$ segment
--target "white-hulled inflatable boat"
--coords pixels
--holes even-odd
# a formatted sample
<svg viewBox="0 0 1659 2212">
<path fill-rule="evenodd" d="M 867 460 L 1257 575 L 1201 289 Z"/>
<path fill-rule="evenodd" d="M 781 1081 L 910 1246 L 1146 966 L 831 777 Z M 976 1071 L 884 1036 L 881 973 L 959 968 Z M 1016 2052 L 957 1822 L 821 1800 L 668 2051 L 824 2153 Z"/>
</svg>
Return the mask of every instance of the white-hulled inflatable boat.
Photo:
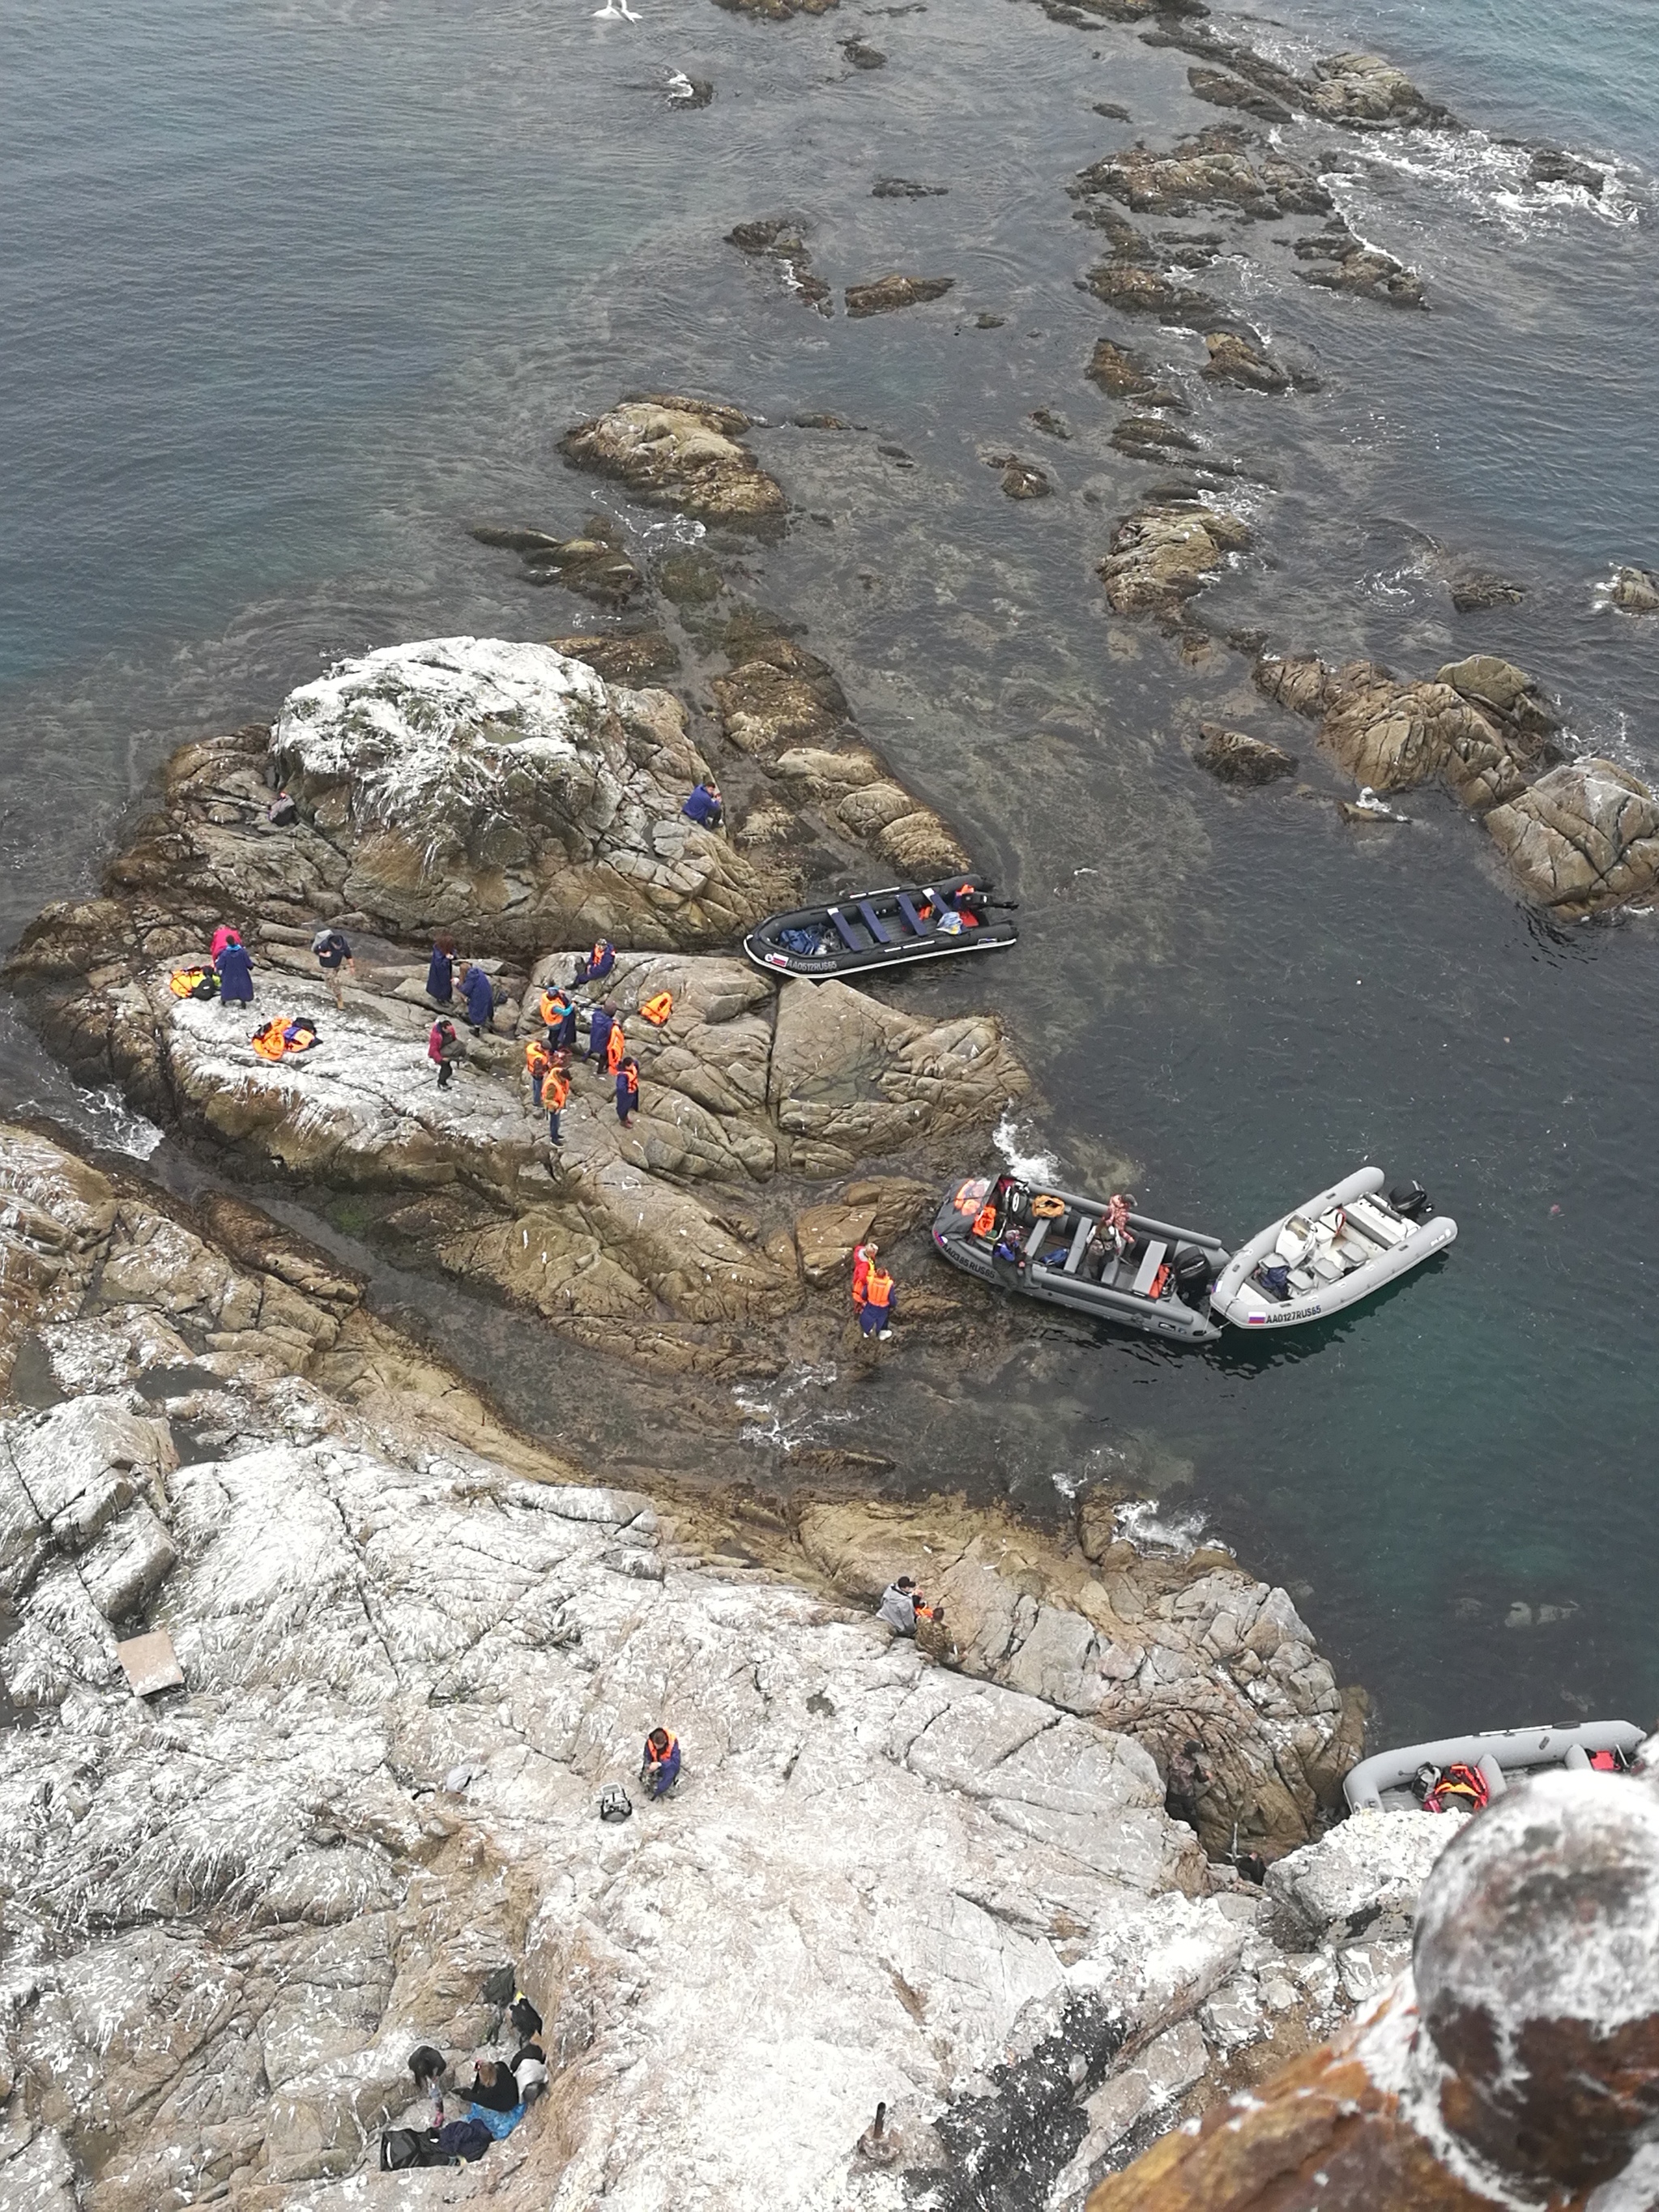
<svg viewBox="0 0 1659 2212">
<path fill-rule="evenodd" d="M 1276 1221 L 1238 1250 L 1216 1283 L 1210 1302 L 1217 1316 L 1242 1328 L 1270 1328 L 1302 1325 L 1340 1313 L 1425 1261 L 1456 1238 L 1456 1224 L 1449 1217 L 1435 1216 L 1419 1185 L 1400 1185 L 1385 1198 L 1386 1175 L 1375 1165 L 1358 1171 Z"/>
<path fill-rule="evenodd" d="M 1493 1798 L 1530 1772 L 1553 1768 L 1589 1768 L 1595 1753 L 1612 1753 L 1627 1763 L 1645 1737 L 1643 1729 L 1627 1722 L 1610 1721 L 1566 1727 L 1545 1726 L 1492 1731 L 1408 1746 L 1376 1753 L 1355 1766 L 1345 1778 L 1345 1793 L 1350 1809 L 1411 1809 L 1417 1802 L 1411 1784 L 1419 1768 L 1427 1765 L 1443 1771 L 1459 1762 L 1480 1770 Z"/>
</svg>

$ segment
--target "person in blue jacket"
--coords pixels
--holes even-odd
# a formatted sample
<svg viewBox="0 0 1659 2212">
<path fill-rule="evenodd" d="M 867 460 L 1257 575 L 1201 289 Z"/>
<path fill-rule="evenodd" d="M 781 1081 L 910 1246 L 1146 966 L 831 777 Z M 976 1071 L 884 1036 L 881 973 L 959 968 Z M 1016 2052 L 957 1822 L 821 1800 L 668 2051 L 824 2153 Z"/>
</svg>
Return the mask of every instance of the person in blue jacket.
<svg viewBox="0 0 1659 2212">
<path fill-rule="evenodd" d="M 684 804 L 681 813 L 698 825 L 712 830 L 720 827 L 723 821 L 723 803 L 717 787 L 712 783 L 699 782 Z"/>
<path fill-rule="evenodd" d="M 639 1079 L 637 1063 L 631 1056 L 623 1060 L 617 1073 L 615 1091 L 616 1107 L 618 1121 L 625 1128 L 629 1127 L 632 1115 L 637 1110 L 639 1097 Z"/>
<path fill-rule="evenodd" d="M 461 976 L 461 993 L 468 1024 L 476 1033 L 489 1026 L 494 1013 L 495 994 L 491 980 L 480 966 L 471 963 L 464 967 Z"/>
<path fill-rule="evenodd" d="M 653 1800 L 665 1796 L 678 1780 L 681 1766 L 681 1751 L 677 1737 L 660 1725 L 651 1731 L 646 1741 L 640 1778 Z"/>
<path fill-rule="evenodd" d="M 428 998 L 438 1004 L 447 1005 L 453 1000 L 453 961 L 457 948 L 454 939 L 448 934 L 439 934 L 434 938 L 425 988 Z"/>
<path fill-rule="evenodd" d="M 585 1056 L 587 1060 L 599 1060 L 603 1072 L 606 1051 L 617 1011 L 613 1004 L 608 1001 L 592 1011 L 588 1048 Z"/>
<path fill-rule="evenodd" d="M 251 1004 L 252 1000 L 252 964 L 248 952 L 237 938 L 232 937 L 222 948 L 214 963 L 219 980 L 221 1002 L 224 1004 Z"/>
<path fill-rule="evenodd" d="M 616 957 L 615 948 L 607 939 L 596 941 L 588 957 L 577 960 L 573 980 L 575 987 L 602 981 L 610 975 L 615 965 Z"/>
</svg>

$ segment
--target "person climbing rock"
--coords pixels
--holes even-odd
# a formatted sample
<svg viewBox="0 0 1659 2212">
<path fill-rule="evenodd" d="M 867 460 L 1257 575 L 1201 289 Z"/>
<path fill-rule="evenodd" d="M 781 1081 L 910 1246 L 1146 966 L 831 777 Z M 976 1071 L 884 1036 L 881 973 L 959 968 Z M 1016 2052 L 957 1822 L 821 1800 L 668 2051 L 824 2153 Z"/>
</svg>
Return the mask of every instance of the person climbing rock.
<svg viewBox="0 0 1659 2212">
<path fill-rule="evenodd" d="M 453 980 L 453 964 L 457 949 L 454 937 L 441 933 L 434 939 L 425 988 L 428 998 L 435 1003 L 447 1006 L 452 1001 Z"/>
<path fill-rule="evenodd" d="M 343 969 L 350 969 L 355 974 L 355 961 L 349 941 L 339 930 L 326 927 L 313 937 L 311 949 L 317 958 L 325 980 L 331 987 L 337 1009 L 343 1010 Z"/>
<path fill-rule="evenodd" d="M 678 1738 L 659 1725 L 647 1736 L 639 1779 L 653 1800 L 662 1798 L 673 1785 L 680 1773 L 681 1756 Z"/>
<path fill-rule="evenodd" d="M 1210 1784 L 1211 1777 L 1201 1764 L 1202 1743 L 1190 1739 L 1169 1757 L 1164 1807 L 1170 1818 L 1182 1821 L 1197 1832 L 1200 1828 L 1200 1798 Z"/>
<path fill-rule="evenodd" d="M 629 1127 L 633 1114 L 637 1109 L 639 1093 L 639 1079 L 637 1063 L 631 1056 L 622 1060 L 616 1077 L 616 1105 L 618 1121 L 625 1128 Z"/>
<path fill-rule="evenodd" d="M 476 1035 L 491 1025 L 495 1007 L 494 988 L 489 977 L 477 963 L 464 963 L 460 977 L 461 993 L 467 1022 Z"/>
<path fill-rule="evenodd" d="M 872 1241 L 867 1241 L 856 1246 L 854 1252 L 851 1296 L 855 1314 L 860 1316 L 865 1304 L 868 1280 L 872 1265 L 879 1251 L 879 1247 Z"/>
<path fill-rule="evenodd" d="M 614 947 L 608 939 L 597 940 L 586 958 L 578 957 L 573 976 L 573 987 L 578 987 L 602 981 L 610 975 L 615 966 L 616 954 Z"/>
<path fill-rule="evenodd" d="M 860 1324 L 865 1337 L 887 1341 L 892 1336 L 892 1322 L 896 1310 L 896 1291 L 892 1276 L 878 1265 L 872 1264 L 866 1279 L 864 1301 L 859 1310 Z"/>
<path fill-rule="evenodd" d="M 713 830 L 723 824 L 723 802 L 717 786 L 710 781 L 698 783 L 683 805 L 682 814 L 697 825 Z"/>
<path fill-rule="evenodd" d="M 461 1056 L 462 1048 L 453 1023 L 441 1018 L 434 1022 L 428 1035 L 428 1056 L 436 1067 L 438 1086 L 441 1090 L 448 1087 L 453 1079 L 455 1064 Z"/>
<path fill-rule="evenodd" d="M 221 1004 L 245 1005 L 252 1003 L 252 961 L 234 931 L 229 932 L 213 960 L 219 980 Z"/>
<path fill-rule="evenodd" d="M 556 1053 L 542 1081 L 540 1094 L 541 1104 L 547 1114 L 550 1145 L 556 1148 L 562 1146 L 560 1117 L 568 1100 L 569 1086 L 565 1054 Z"/>
</svg>

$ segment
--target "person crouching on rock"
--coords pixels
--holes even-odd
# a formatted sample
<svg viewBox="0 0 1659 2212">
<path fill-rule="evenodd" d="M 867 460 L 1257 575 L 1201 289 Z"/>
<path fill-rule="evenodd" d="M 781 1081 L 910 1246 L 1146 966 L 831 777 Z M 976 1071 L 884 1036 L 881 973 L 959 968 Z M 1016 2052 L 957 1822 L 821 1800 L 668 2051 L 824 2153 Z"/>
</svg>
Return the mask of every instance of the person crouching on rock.
<svg viewBox="0 0 1659 2212">
<path fill-rule="evenodd" d="M 889 1340 L 893 1334 L 891 1325 L 896 1309 L 896 1291 L 892 1276 L 878 1265 L 872 1265 L 865 1283 L 865 1298 L 859 1310 L 860 1325 L 866 1338 L 874 1337 L 878 1341 Z"/>
<path fill-rule="evenodd" d="M 425 988 L 427 998 L 437 1004 L 447 1006 L 453 1000 L 453 963 L 457 948 L 454 938 L 446 933 L 434 936 Z"/>
<path fill-rule="evenodd" d="M 474 963 L 464 965 L 461 975 L 461 992 L 468 1024 L 476 1035 L 490 1026 L 495 1011 L 495 993 L 490 979 L 480 966 Z"/>
<path fill-rule="evenodd" d="M 234 930 L 225 933 L 225 940 L 215 956 L 213 964 L 219 979 L 221 1003 L 225 1005 L 252 1003 L 252 961 Z"/>
<path fill-rule="evenodd" d="M 602 939 L 595 943 L 589 955 L 577 959 L 573 976 L 573 987 L 578 987 L 602 981 L 610 975 L 615 966 L 616 954 L 614 947 L 608 939 Z"/>
<path fill-rule="evenodd" d="M 569 1083 L 565 1054 L 556 1052 L 542 1080 L 540 1095 L 541 1103 L 547 1115 L 550 1146 L 555 1148 L 562 1147 L 561 1115 L 569 1097 Z"/>
<path fill-rule="evenodd" d="M 717 787 L 710 781 L 698 783 L 683 805 L 682 814 L 697 825 L 712 830 L 720 828 L 723 822 L 723 802 Z"/>
<path fill-rule="evenodd" d="M 618 1121 L 624 1129 L 629 1126 L 631 1116 L 637 1109 L 639 1095 L 639 1079 L 637 1062 L 630 1056 L 623 1060 L 616 1076 L 616 1104 Z"/>
<path fill-rule="evenodd" d="M 453 1024 L 441 1017 L 433 1025 L 428 1036 L 428 1055 L 437 1069 L 437 1085 L 440 1089 L 447 1088 L 453 1079 L 455 1064 L 461 1055 L 462 1048 Z"/>
<path fill-rule="evenodd" d="M 653 1729 L 647 1737 L 639 1779 L 653 1800 L 664 1797 L 678 1779 L 682 1764 L 678 1740 L 669 1731 L 660 1726 Z"/>
<path fill-rule="evenodd" d="M 915 1636 L 919 1620 L 943 1620 L 944 1607 L 929 1607 L 912 1577 L 902 1575 L 884 1590 L 877 1609 L 877 1618 L 901 1634 Z"/>
</svg>

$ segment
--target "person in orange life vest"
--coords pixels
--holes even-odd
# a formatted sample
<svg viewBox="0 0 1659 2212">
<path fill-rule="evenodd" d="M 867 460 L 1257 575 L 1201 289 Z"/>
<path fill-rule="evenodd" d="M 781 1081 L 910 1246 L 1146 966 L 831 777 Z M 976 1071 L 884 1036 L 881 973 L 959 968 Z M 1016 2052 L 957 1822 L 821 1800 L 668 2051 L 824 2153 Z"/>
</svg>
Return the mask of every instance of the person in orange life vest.
<svg viewBox="0 0 1659 2212">
<path fill-rule="evenodd" d="M 623 1127 L 628 1127 L 632 1114 L 638 1109 L 639 1083 L 637 1063 L 631 1056 L 623 1060 L 617 1073 L 615 1097 L 617 1117 Z"/>
<path fill-rule="evenodd" d="M 580 986 L 602 981 L 609 975 L 615 965 L 616 952 L 610 941 L 603 939 L 596 942 L 588 956 L 577 961 L 573 977 L 573 986 Z"/>
<path fill-rule="evenodd" d="M 895 1287 L 892 1277 L 878 1266 L 872 1265 L 866 1279 L 864 1301 L 858 1313 L 861 1328 L 866 1337 L 873 1335 L 880 1341 L 890 1338 L 895 1307 Z"/>
<path fill-rule="evenodd" d="M 614 1019 L 606 1040 L 604 1066 L 605 1073 L 613 1076 L 618 1073 L 626 1056 L 626 1042 L 623 1024 L 619 1019 Z"/>
<path fill-rule="evenodd" d="M 588 1046 L 585 1057 L 589 1060 L 598 1060 L 605 1066 L 611 1036 L 617 1016 L 615 1003 L 607 1000 L 593 1009 L 591 1016 Z"/>
<path fill-rule="evenodd" d="M 851 1291 L 852 1299 L 855 1312 L 861 1314 L 866 1301 L 866 1287 L 872 1264 L 880 1248 L 872 1240 L 854 1247 Z"/>
<path fill-rule="evenodd" d="M 542 1106 L 547 1113 L 550 1145 L 555 1147 L 562 1146 L 560 1117 L 569 1097 L 569 1083 L 563 1054 L 556 1054 L 542 1081 L 540 1095 Z"/>
<path fill-rule="evenodd" d="M 678 1778 L 682 1758 L 677 1737 L 659 1726 L 652 1730 L 646 1740 L 640 1778 L 653 1800 L 664 1796 Z"/>
<path fill-rule="evenodd" d="M 554 1053 L 549 1043 L 539 1038 L 532 1038 L 525 1047 L 525 1060 L 526 1073 L 530 1083 L 532 1103 L 539 1103 L 541 1086 L 554 1061 Z"/>
<path fill-rule="evenodd" d="M 575 1042 L 576 1011 L 568 994 L 562 988 L 555 987 L 540 994 L 539 1014 L 548 1030 L 548 1049 L 572 1049 Z"/>
<path fill-rule="evenodd" d="M 437 1066 L 438 1088 L 447 1088 L 453 1079 L 455 1062 L 461 1055 L 461 1047 L 453 1024 L 441 1017 L 433 1024 L 428 1037 L 428 1052 L 429 1060 Z"/>
</svg>

